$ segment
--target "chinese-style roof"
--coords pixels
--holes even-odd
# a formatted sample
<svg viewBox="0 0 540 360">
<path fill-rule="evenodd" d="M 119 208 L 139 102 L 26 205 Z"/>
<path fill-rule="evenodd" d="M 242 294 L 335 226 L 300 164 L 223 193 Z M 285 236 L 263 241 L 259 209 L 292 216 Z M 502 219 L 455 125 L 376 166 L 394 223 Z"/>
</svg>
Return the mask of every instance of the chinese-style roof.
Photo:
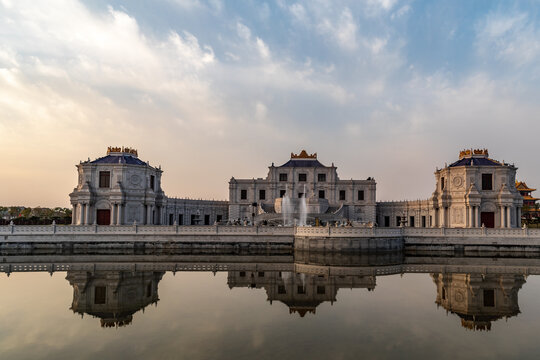
<svg viewBox="0 0 540 360">
<path fill-rule="evenodd" d="M 526 184 L 525 182 L 520 182 L 516 181 L 516 189 L 519 191 L 535 191 L 536 189 L 529 188 Z"/>
<path fill-rule="evenodd" d="M 449 167 L 468 166 L 503 166 L 501 163 L 495 160 L 485 157 L 467 157 L 459 160 L 449 165 Z"/>
<path fill-rule="evenodd" d="M 535 198 L 529 195 L 522 195 L 523 199 L 526 200 L 534 201 L 539 200 L 539 198 Z"/>
<path fill-rule="evenodd" d="M 95 164 L 120 164 L 141 165 L 147 165 L 145 162 L 129 154 L 110 154 L 105 156 L 90 162 L 90 163 Z"/>
<path fill-rule="evenodd" d="M 303 160 L 291 159 L 284 164 L 279 167 L 326 167 L 322 164 L 317 160 Z"/>
<path fill-rule="evenodd" d="M 317 159 L 317 153 L 312 154 L 308 154 L 304 149 L 298 154 L 292 153 L 289 161 L 279 167 L 326 167 L 320 163 Z"/>
</svg>

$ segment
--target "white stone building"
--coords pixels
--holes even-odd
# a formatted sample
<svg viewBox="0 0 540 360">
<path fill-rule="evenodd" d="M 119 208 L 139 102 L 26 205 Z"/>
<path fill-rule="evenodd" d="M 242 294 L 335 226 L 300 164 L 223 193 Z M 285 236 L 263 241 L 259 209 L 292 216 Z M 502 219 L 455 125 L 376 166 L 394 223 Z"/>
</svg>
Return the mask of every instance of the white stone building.
<svg viewBox="0 0 540 360">
<path fill-rule="evenodd" d="M 271 165 L 266 178 L 241 179 L 231 178 L 229 185 L 229 201 L 217 201 L 168 198 L 161 187 L 161 169 L 139 159 L 136 151 L 128 148 L 109 148 L 106 156 L 78 164 L 79 183 L 70 196 L 73 207 L 73 224 L 82 225 L 94 224 L 107 225 L 137 224 L 174 225 L 209 225 L 230 220 L 249 220 L 258 223 L 282 223 L 286 208 L 294 215 L 303 212 L 310 224 L 349 220 L 353 223 L 360 224 L 374 223 L 382 227 L 395 227 L 399 226 L 467 228 L 480 226 L 505 228 L 521 226 L 521 209 L 523 200 L 515 186 L 516 167 L 489 158 L 487 150 L 464 150 L 457 161 L 435 172 L 436 188 L 429 200 L 386 202 L 376 202 L 376 181 L 370 177 L 365 180 L 341 180 L 334 165 L 326 166 L 317 161 L 317 154 L 308 155 L 304 150 L 299 155 L 291 154 L 290 160 L 280 166 Z"/>
<path fill-rule="evenodd" d="M 375 221 L 376 197 L 376 182 L 372 177 L 365 180 L 341 180 L 338 176 L 335 165 L 326 166 L 317 161 L 317 154 L 308 155 L 304 149 L 299 155 L 291 153 L 290 160 L 280 166 L 270 165 L 267 178 L 249 179 L 241 179 L 231 178 L 229 185 L 229 218 L 234 219 L 251 219 L 256 216 L 255 221 L 279 221 L 282 217 L 282 198 L 286 196 L 290 197 L 295 213 L 299 212 L 299 199 L 305 197 L 307 211 L 310 222 L 334 220 L 349 220 L 366 223 Z"/>
<path fill-rule="evenodd" d="M 399 226 L 402 221 L 403 225 L 421 227 L 447 227 L 456 228 L 487 227 L 508 228 L 521 226 L 521 209 L 523 201 L 515 186 L 515 177 L 517 168 L 513 165 L 491 159 L 486 149 L 460 151 L 459 160 L 435 172 L 436 188 L 429 200 L 419 201 L 393 202 L 381 202 L 377 204 L 377 210 L 379 226 Z"/>
<path fill-rule="evenodd" d="M 79 225 L 97 224 L 102 225 L 145 224 L 168 225 L 176 224 L 181 225 L 213 224 L 214 222 L 227 219 L 227 201 L 212 201 L 170 198 L 166 197 L 161 187 L 161 179 L 162 171 L 160 167 L 153 167 L 138 158 L 137 151 L 129 148 L 109 147 L 107 155 L 92 161 L 88 160 L 77 165 L 79 177 L 78 185 L 70 195 L 71 203 L 73 207 L 72 223 Z"/>
</svg>

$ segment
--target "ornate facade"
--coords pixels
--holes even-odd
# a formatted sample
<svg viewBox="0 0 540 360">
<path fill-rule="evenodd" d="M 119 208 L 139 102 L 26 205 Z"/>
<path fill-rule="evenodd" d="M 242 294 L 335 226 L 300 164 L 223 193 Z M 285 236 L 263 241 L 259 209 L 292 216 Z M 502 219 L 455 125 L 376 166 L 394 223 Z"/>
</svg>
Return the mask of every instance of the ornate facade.
<svg viewBox="0 0 540 360">
<path fill-rule="evenodd" d="M 209 225 L 227 218 L 227 203 L 223 201 L 214 201 L 168 198 L 161 187 L 161 179 L 162 171 L 160 167 L 154 167 L 138 158 L 137 151 L 129 148 L 109 147 L 106 156 L 90 161 L 81 162 L 77 167 L 79 178 L 78 185 L 70 195 L 71 203 L 73 207 L 72 218 L 72 224 L 81 225 L 97 224 L 102 225 L 144 224 L 169 225 L 195 225 L 204 224 Z"/>
<path fill-rule="evenodd" d="M 515 177 L 517 168 L 513 165 L 491 159 L 486 149 L 470 150 L 461 151 L 458 161 L 435 171 L 436 188 L 429 200 L 406 202 L 384 202 L 378 203 L 378 221 L 381 226 L 398 226 L 402 224 L 410 226 L 425 227 L 449 227 L 456 228 L 487 227 L 508 228 L 521 226 L 521 209 L 523 202 L 522 198 L 515 186 Z"/>
<path fill-rule="evenodd" d="M 284 223 L 286 215 L 303 213 L 307 224 L 318 224 L 330 222 L 349 222 L 353 224 L 374 224 L 384 227 L 408 226 L 423 227 L 447 227 L 468 228 L 481 226 L 503 228 L 520 227 L 523 199 L 515 185 L 516 166 L 490 159 L 486 149 L 461 151 L 458 161 L 435 171 L 436 188 L 429 200 L 389 202 L 376 202 L 376 182 L 372 177 L 362 180 L 341 180 L 334 165 L 326 166 L 319 162 L 316 153 L 310 155 L 304 150 L 299 154 L 291 154 L 290 160 L 280 166 L 271 165 L 266 178 L 240 179 L 232 178 L 229 182 L 229 201 L 214 201 L 168 198 L 161 187 L 161 169 L 139 159 L 137 151 L 129 148 L 110 148 L 105 156 L 92 161 L 81 162 L 77 167 L 79 178 L 78 185 L 70 195 L 73 211 L 72 223 L 79 225 L 98 224 L 102 225 L 143 224 L 170 225 L 208 225 L 237 219 L 242 222 L 275 224 Z"/>
<path fill-rule="evenodd" d="M 299 155 L 291 153 L 290 160 L 280 166 L 270 165 L 266 179 L 239 179 L 231 178 L 229 185 L 229 216 L 234 219 L 240 219 L 256 217 L 255 222 L 281 220 L 284 211 L 282 199 L 287 196 L 291 199 L 292 213 L 299 213 L 300 199 L 305 198 L 306 213 L 311 223 L 315 223 L 317 219 L 322 221 L 348 219 L 362 223 L 375 222 L 376 196 L 376 181 L 370 177 L 365 180 L 341 180 L 334 165 L 326 166 L 319 162 L 316 153 L 309 155 L 304 149 Z"/>
</svg>

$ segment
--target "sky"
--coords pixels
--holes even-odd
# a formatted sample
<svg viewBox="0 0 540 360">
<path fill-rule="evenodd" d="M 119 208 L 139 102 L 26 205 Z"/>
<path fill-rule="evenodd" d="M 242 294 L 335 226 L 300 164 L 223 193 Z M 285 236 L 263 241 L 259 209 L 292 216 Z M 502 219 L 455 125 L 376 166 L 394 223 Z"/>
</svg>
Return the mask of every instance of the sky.
<svg viewBox="0 0 540 360">
<path fill-rule="evenodd" d="M 540 1 L 413 1 L 403 0 L 313 1 L 274 1 L 170 0 L 156 1 L 0 0 L 0 205 L 69 206 L 69 194 L 78 182 L 75 166 L 79 161 L 105 156 L 108 145 L 136 147 L 140 158 L 164 169 L 162 187 L 168 196 L 210 199 L 228 199 L 228 179 L 265 177 L 272 162 L 279 165 L 287 161 L 291 153 L 306 149 L 326 165 L 335 164 L 341 179 L 376 178 L 378 200 L 425 199 L 435 188 L 434 171 L 458 159 L 459 151 L 466 148 L 488 148 L 492 158 L 517 165 L 519 178 L 532 187 L 540 187 L 536 142 L 540 127 Z"/>
</svg>

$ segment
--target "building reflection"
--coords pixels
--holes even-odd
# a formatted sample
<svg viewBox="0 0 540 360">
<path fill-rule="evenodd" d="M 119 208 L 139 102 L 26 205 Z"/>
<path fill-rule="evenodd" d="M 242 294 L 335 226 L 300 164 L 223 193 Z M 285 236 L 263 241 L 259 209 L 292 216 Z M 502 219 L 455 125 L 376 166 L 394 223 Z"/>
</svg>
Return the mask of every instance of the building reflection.
<svg viewBox="0 0 540 360">
<path fill-rule="evenodd" d="M 158 292 L 158 284 L 165 272 L 143 271 L 99 271 L 91 273 L 86 271 L 68 271 L 66 277 L 73 289 L 73 299 L 71 310 L 81 315 L 88 314 L 100 319 L 101 327 L 120 327 L 132 324 L 133 314 L 151 304 L 155 304 L 159 301 Z"/>
<path fill-rule="evenodd" d="M 525 275 L 503 274 L 450 274 L 435 273 L 431 276 L 437 288 L 436 304 L 461 318 L 461 325 L 469 330 L 490 331 L 492 322 L 504 318 L 509 318 L 519 314 L 518 293 L 525 281 Z"/>
<path fill-rule="evenodd" d="M 74 262 L 58 265 L 39 263 L 12 264 L 8 262 L 0 263 L 0 270 L 8 274 L 15 271 L 67 271 L 66 277 L 73 289 L 72 312 L 82 315 L 86 314 L 99 318 L 102 327 L 120 327 L 131 324 L 134 314 L 159 301 L 158 285 L 165 272 L 226 271 L 228 288 L 247 288 L 266 292 L 267 299 L 271 304 L 275 301 L 285 304 L 291 314 L 304 317 L 308 314 L 315 315 L 318 307 L 324 303 L 332 304 L 338 300 L 339 289 L 364 289 L 372 292 L 377 284 L 377 277 L 413 273 L 429 274 L 436 286 L 436 304 L 459 317 L 464 328 L 477 331 L 490 331 L 493 322 L 503 318 L 510 318 L 519 315 L 518 293 L 526 281 L 526 274 L 540 274 L 540 259 L 503 258 L 405 257 L 401 254 L 355 255 L 312 253 L 295 253 L 294 258 L 254 255 L 242 262 L 236 255 L 227 255 L 222 258 L 213 258 L 216 262 L 188 261 L 194 258 L 190 255 L 185 257 L 186 261 L 162 262 L 132 262 L 123 261 L 121 267 L 133 270 L 118 270 L 119 264 L 112 262 Z M 97 255 L 93 260 L 100 260 L 102 255 Z"/>
<path fill-rule="evenodd" d="M 290 314 L 297 313 L 300 317 L 304 317 L 308 313 L 315 314 L 318 306 L 324 302 L 330 302 L 332 305 L 336 300 L 339 288 L 362 288 L 371 291 L 375 288 L 376 282 L 374 276 L 337 275 L 311 274 L 288 272 L 240 271 L 229 271 L 227 280 L 229 288 L 244 287 L 255 289 L 265 288 L 268 302 L 279 301 L 285 304 L 289 309 Z"/>
</svg>

